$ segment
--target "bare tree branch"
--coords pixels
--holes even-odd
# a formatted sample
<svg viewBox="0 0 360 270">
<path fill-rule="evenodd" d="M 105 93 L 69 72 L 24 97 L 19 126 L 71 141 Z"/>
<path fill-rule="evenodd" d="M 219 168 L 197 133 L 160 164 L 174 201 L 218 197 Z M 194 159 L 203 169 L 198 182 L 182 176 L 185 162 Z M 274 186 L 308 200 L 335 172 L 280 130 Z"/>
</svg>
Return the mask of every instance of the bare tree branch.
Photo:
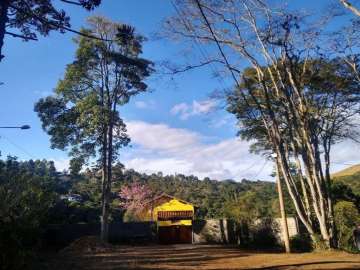
<svg viewBox="0 0 360 270">
<path fill-rule="evenodd" d="M 61 0 L 59 1 L 67 3 L 81 6 L 81 4 L 79 2 L 67 0 Z"/>
<path fill-rule="evenodd" d="M 16 38 L 20 38 L 26 40 L 26 41 L 31 40 L 37 41 L 39 39 L 32 37 L 26 36 L 14 33 L 6 31 L 5 30 L 5 34 L 9 35 Z"/>
<path fill-rule="evenodd" d="M 360 10 L 358 9 L 354 6 L 348 1 L 344 0 L 339 0 L 344 6 L 344 7 L 348 9 L 357 16 L 359 16 L 360 18 Z"/>
</svg>

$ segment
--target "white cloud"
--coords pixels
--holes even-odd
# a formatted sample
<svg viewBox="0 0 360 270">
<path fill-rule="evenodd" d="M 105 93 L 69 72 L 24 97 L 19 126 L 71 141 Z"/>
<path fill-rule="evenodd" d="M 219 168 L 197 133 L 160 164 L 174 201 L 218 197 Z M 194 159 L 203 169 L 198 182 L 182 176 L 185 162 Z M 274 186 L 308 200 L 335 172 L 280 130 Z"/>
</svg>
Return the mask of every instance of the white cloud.
<svg viewBox="0 0 360 270">
<path fill-rule="evenodd" d="M 55 168 L 56 166 L 57 171 L 62 171 L 67 170 L 69 169 L 69 165 L 70 159 L 68 158 L 51 158 L 49 159 L 54 161 Z"/>
<path fill-rule="evenodd" d="M 180 119 L 183 120 L 187 120 L 189 117 L 203 114 L 207 114 L 211 112 L 215 109 L 217 105 L 217 101 L 213 99 L 207 99 L 209 100 L 198 101 L 194 100 L 191 105 L 190 105 L 186 103 L 180 103 L 173 106 L 170 112 L 171 114 L 175 115 L 179 115 Z"/>
<path fill-rule="evenodd" d="M 191 164 L 183 160 L 179 160 L 174 158 L 165 158 L 153 159 L 139 158 L 135 158 L 126 162 L 126 166 L 129 168 L 133 168 L 139 171 L 147 173 L 153 173 L 162 172 L 171 174 L 172 173 L 181 172 L 181 173 L 185 172 L 189 172 Z"/>
<path fill-rule="evenodd" d="M 199 139 L 200 136 L 197 133 L 182 129 L 171 128 L 164 124 L 152 124 L 140 121 L 132 121 L 127 123 L 127 127 L 128 133 L 133 143 L 140 145 L 146 149 L 155 150 L 163 150 L 169 152 L 177 152 L 187 148 L 190 145 L 195 145 Z"/>
<path fill-rule="evenodd" d="M 230 114 L 226 114 L 225 116 L 219 117 L 213 117 L 210 122 L 210 127 L 215 128 L 221 128 L 225 126 L 229 126 L 229 127 L 233 128 L 237 127 L 236 122 L 236 120 L 234 116 Z"/>
<path fill-rule="evenodd" d="M 272 169 L 272 165 L 269 161 L 267 164 L 263 157 L 251 154 L 248 151 L 250 143 L 234 138 L 221 141 L 217 143 L 207 144 L 203 142 L 205 138 L 199 134 L 185 129 L 180 129 L 172 128 L 164 124 L 152 124 L 140 121 L 131 121 L 127 123 L 129 134 L 132 139 L 133 144 L 137 145 L 139 148 L 131 153 L 124 162 L 126 166 L 142 172 L 151 173 L 155 173 L 161 171 L 166 174 L 182 173 L 187 175 L 192 174 L 201 178 L 205 177 L 209 177 L 220 180 L 229 178 L 239 180 L 243 178 L 254 179 L 271 179 L 269 175 Z"/>
<path fill-rule="evenodd" d="M 269 176 L 273 169 L 273 165 L 271 161 L 267 161 L 261 156 L 250 154 L 248 150 L 251 143 L 235 138 L 225 139 L 215 143 L 203 143 L 208 138 L 198 133 L 186 129 L 172 128 L 165 124 L 153 124 L 141 121 L 129 121 L 127 124 L 128 132 L 132 140 L 132 144 L 138 146 L 129 151 L 124 151 L 122 158 L 127 168 L 132 168 L 140 172 L 151 173 L 156 173 L 160 171 L 166 174 L 172 174 L 179 173 L 187 175 L 193 174 L 201 178 L 208 177 L 219 180 L 228 179 L 240 180 L 243 178 L 254 180 L 258 179 L 265 180 L 271 180 L 273 179 Z M 332 153 L 332 172 L 338 171 L 349 166 L 348 164 L 358 164 L 360 159 L 360 144 L 347 140 L 333 146 Z M 68 170 L 69 166 L 69 158 L 53 158 L 56 167 L 58 171 Z"/>
<path fill-rule="evenodd" d="M 220 180 L 225 179 L 232 179 L 239 180 L 243 178 L 254 180 L 258 179 L 265 180 L 271 180 L 270 175 L 273 169 L 273 165 L 271 161 L 266 161 L 262 156 L 251 154 L 248 152 L 251 142 L 242 141 L 238 138 L 227 139 L 214 143 L 204 143 L 207 138 L 198 133 L 185 129 L 172 128 L 165 124 L 155 124 L 139 121 L 130 121 L 127 124 L 132 143 L 139 147 L 132 151 L 128 152 L 124 161 L 126 166 L 145 173 L 154 173 L 161 171 L 165 174 L 181 173 L 187 175 L 193 174 L 201 178 L 208 177 Z M 348 140 L 333 146 L 332 155 L 332 172 L 337 171 L 349 166 L 349 164 L 358 164 L 360 159 L 360 144 Z"/>
<path fill-rule="evenodd" d="M 352 140 L 346 140 L 342 142 L 337 144 L 332 147 L 331 156 L 331 172 L 336 172 L 341 170 L 352 165 L 356 165 L 360 163 L 360 144 Z"/>
<path fill-rule="evenodd" d="M 137 101 L 135 102 L 135 106 L 139 109 L 150 109 L 154 108 L 156 103 L 155 102 L 154 100 L 151 100 L 147 101 Z"/>
</svg>

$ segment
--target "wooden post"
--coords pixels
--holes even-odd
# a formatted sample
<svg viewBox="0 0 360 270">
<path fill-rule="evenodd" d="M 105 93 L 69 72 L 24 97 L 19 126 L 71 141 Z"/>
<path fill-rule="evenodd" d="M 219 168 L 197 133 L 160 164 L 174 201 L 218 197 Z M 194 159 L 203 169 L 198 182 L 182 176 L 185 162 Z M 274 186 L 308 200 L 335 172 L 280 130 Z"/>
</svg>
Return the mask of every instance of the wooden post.
<svg viewBox="0 0 360 270">
<path fill-rule="evenodd" d="M 290 247 L 289 234 L 287 220 L 284 203 L 283 194 L 281 186 L 281 178 L 279 172 L 280 172 L 279 167 L 278 159 L 276 157 L 276 179 L 278 192 L 280 209 L 281 214 L 282 226 L 282 231 L 285 247 L 286 253 L 290 253 L 291 251 Z"/>
</svg>

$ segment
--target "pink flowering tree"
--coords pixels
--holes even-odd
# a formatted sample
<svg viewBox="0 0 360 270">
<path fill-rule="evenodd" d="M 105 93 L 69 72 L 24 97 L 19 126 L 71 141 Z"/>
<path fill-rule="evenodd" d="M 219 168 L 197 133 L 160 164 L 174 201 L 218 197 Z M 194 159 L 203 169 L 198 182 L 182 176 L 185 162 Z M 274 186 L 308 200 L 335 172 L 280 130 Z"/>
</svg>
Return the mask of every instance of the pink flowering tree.
<svg viewBox="0 0 360 270">
<path fill-rule="evenodd" d="M 119 193 L 119 195 L 121 200 L 120 205 L 123 209 L 127 209 L 123 219 L 127 219 L 127 221 L 134 221 L 139 219 L 139 215 L 144 208 L 146 202 L 150 200 L 153 196 L 153 192 L 149 187 L 138 182 L 134 182 L 129 185 L 123 185 Z"/>
</svg>

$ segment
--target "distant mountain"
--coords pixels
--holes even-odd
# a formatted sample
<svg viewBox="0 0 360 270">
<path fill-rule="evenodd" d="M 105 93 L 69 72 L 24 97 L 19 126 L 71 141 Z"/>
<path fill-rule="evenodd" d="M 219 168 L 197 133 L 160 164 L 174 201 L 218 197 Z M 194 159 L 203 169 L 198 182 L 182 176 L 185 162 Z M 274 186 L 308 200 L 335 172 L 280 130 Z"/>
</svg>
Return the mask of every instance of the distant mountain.
<svg viewBox="0 0 360 270">
<path fill-rule="evenodd" d="M 336 173 L 332 174 L 332 179 L 333 177 L 334 181 L 338 181 L 343 183 L 347 185 L 352 189 L 354 193 L 360 196 L 360 164 L 359 164 L 347 168 L 343 170 Z"/>
</svg>

